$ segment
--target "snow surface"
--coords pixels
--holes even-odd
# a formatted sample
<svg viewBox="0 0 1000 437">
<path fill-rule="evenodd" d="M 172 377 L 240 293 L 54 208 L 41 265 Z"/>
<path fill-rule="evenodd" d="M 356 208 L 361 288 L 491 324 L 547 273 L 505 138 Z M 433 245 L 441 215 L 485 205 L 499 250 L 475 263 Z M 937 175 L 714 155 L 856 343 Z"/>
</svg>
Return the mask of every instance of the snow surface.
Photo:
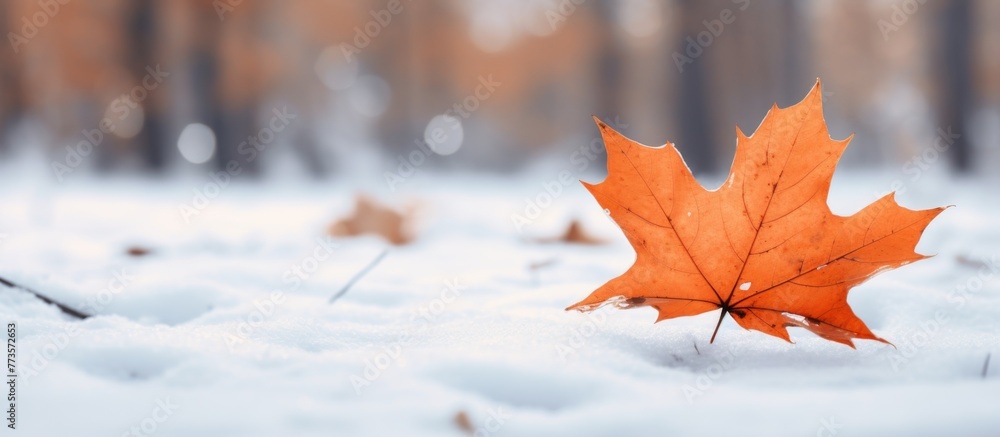
<svg viewBox="0 0 1000 437">
<path fill-rule="evenodd" d="M 882 274 L 851 291 L 850 304 L 871 329 L 897 346 L 861 341 L 856 351 L 793 328 L 793 344 L 743 329 L 727 318 L 714 345 L 708 343 L 718 313 L 656 323 L 653 309 L 603 309 L 589 315 L 562 310 L 629 266 L 634 253 L 601 209 L 578 185 L 569 186 L 522 234 L 515 230 L 510 214 L 525 214 L 525 197 L 535 198 L 553 176 L 521 176 L 515 180 L 472 176 L 408 181 L 401 197 L 419 202 L 419 239 L 412 245 L 390 249 L 388 256 L 336 303 L 326 301 L 387 245 L 377 238 L 341 239 L 325 261 L 308 261 L 326 253 L 321 237 L 328 221 L 350 210 L 354 187 L 338 183 L 232 184 L 187 224 L 178 210 L 205 181 L 76 180 L 72 183 L 30 185 L 12 178 L 0 185 L 5 207 L 0 219 L 2 276 L 74 305 L 96 301 L 101 315 L 75 322 L 24 292 L 0 288 L 0 322 L 17 321 L 19 342 L 18 427 L 19 435 L 206 435 L 464 435 L 454 417 L 464 411 L 478 436 L 601 435 L 882 436 L 1000 436 L 1000 271 L 1000 210 L 994 183 L 929 178 L 907 183 L 899 202 L 913 209 L 955 204 L 930 226 L 917 250 L 937 257 Z M 830 202 L 835 213 L 850 214 L 891 187 L 891 176 L 837 173 Z M 539 245 L 526 240 L 533 235 L 556 235 L 569 217 L 581 217 L 586 227 L 612 241 L 606 246 Z M 298 286 L 285 275 L 295 266 L 316 269 Z M 123 252 L 134 244 L 153 249 L 146 257 L 129 257 Z M 984 361 L 991 352 L 993 364 L 983 378 Z M 123 271 L 128 284 L 119 290 Z"/>
</svg>

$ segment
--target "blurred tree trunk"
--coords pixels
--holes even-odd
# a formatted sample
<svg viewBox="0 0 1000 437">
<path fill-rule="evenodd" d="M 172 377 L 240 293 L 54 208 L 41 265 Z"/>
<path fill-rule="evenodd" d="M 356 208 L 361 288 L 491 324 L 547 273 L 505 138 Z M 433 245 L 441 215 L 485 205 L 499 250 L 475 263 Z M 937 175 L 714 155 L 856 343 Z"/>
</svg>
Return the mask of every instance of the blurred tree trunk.
<svg viewBox="0 0 1000 437">
<path fill-rule="evenodd" d="M 138 0 L 134 2 L 129 27 L 129 32 L 132 38 L 132 52 L 130 56 L 130 68 L 136 81 L 140 82 L 147 73 L 147 67 L 155 67 L 158 63 L 156 59 L 157 49 L 157 21 L 155 0 Z M 136 138 L 141 148 L 141 155 L 148 170 L 159 171 L 165 167 L 166 149 L 164 115 L 163 107 L 154 92 L 150 92 L 145 102 L 141 103 L 144 113 L 143 127 Z"/>
<path fill-rule="evenodd" d="M 192 94 L 195 98 L 195 108 L 197 113 L 194 117 L 194 121 L 201 121 L 217 134 L 217 142 L 221 139 L 218 135 L 224 128 L 224 119 L 221 103 L 215 85 L 219 82 L 220 70 L 217 53 L 214 49 L 214 43 L 218 37 L 218 31 L 205 31 L 201 36 L 199 44 L 192 52 Z M 220 153 L 215 156 L 215 164 L 217 169 L 224 169 L 226 162 Z M 198 11 L 203 15 L 206 11 Z M 185 124 L 193 121 L 187 120 Z M 209 20 L 203 19 L 204 23 Z"/>
<path fill-rule="evenodd" d="M 598 100 L 597 105 L 598 117 L 608 123 L 612 123 L 622 112 L 622 98 L 624 94 L 622 82 L 625 47 L 620 40 L 619 33 L 615 32 L 616 10 L 616 0 L 602 0 L 597 3 L 598 17 L 600 24 L 597 31 L 603 44 L 598 49 L 596 61 Z"/>
<path fill-rule="evenodd" d="M 971 168 L 972 152 L 968 138 L 967 123 L 973 99 L 972 54 L 972 45 L 973 25 L 971 0 L 952 0 L 945 5 L 940 16 L 941 24 L 941 42 L 939 49 L 942 100 L 938 116 L 939 120 L 939 128 L 952 131 L 960 135 L 950 147 L 953 167 L 960 172 L 967 172 Z"/>
<path fill-rule="evenodd" d="M 803 3 L 795 1 L 787 1 L 780 4 L 780 12 L 784 32 L 781 36 L 781 76 L 779 80 L 779 90 L 781 101 L 793 104 L 801 100 L 816 78 L 809 78 L 804 71 L 810 66 L 805 48 L 809 43 L 810 34 L 806 28 L 808 24 L 806 14 L 802 13 Z"/>
<path fill-rule="evenodd" d="M 710 108 L 710 96 L 706 85 L 709 69 L 706 54 L 693 58 L 693 62 L 684 64 L 683 70 L 678 73 L 677 87 L 676 112 L 680 129 L 677 145 L 687 164 L 694 173 L 710 172 L 716 169 L 711 129 Z M 681 29 L 680 37 L 673 52 L 685 55 L 688 42 L 687 37 L 696 38 L 697 33 L 702 30 L 702 20 L 711 15 L 702 14 L 704 3 L 691 0 L 678 0 L 677 9 L 681 17 L 680 22 L 685 23 L 686 27 Z M 672 52 L 667 58 L 671 64 L 670 68 L 677 69 Z"/>
<path fill-rule="evenodd" d="M 13 51 L 5 49 L 0 55 L 0 65 L 7 66 L 0 70 L 0 152 L 6 152 L 9 147 L 7 135 L 24 109 L 23 92 L 20 82 L 21 66 L 16 62 Z M 0 34 L 6 35 L 16 27 L 9 24 L 13 22 L 10 18 L 10 6 L 8 2 L 0 2 Z"/>
</svg>

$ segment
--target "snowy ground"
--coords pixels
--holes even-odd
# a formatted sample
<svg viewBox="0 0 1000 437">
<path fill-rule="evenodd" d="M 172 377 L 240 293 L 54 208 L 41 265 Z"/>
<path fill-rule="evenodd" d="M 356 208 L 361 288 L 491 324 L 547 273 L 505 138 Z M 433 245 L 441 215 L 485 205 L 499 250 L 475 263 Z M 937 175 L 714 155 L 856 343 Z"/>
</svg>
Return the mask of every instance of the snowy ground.
<svg viewBox="0 0 1000 437">
<path fill-rule="evenodd" d="M 60 186 L 4 180 L 0 275 L 77 306 L 91 301 L 101 315 L 77 322 L 22 292 L 0 289 L 0 321 L 17 321 L 19 372 L 16 424 L 21 435 L 465 435 L 454 419 L 462 411 L 478 436 L 572 435 L 911 436 L 1000 436 L 1000 288 L 1000 226 L 995 184 L 906 178 L 901 204 L 916 208 L 955 204 L 930 226 L 917 250 L 939 256 L 877 277 L 852 291 L 850 302 L 863 321 L 897 347 L 861 341 L 856 351 L 793 329 L 795 345 L 725 322 L 714 345 L 707 344 L 717 313 L 654 324 L 654 310 L 602 310 L 589 316 L 562 310 L 629 266 L 633 251 L 585 192 L 573 184 L 524 234 L 555 234 L 568 217 L 577 216 L 612 243 L 604 246 L 539 245 L 524 241 L 511 222 L 511 213 L 524 213 L 524 198 L 537 196 L 552 174 L 510 182 L 500 177 L 409 181 L 403 196 L 420 200 L 419 240 L 397 249 L 332 306 L 326 300 L 387 245 L 374 237 L 339 241 L 328 257 L 321 237 L 328 221 L 350 209 L 353 189 L 343 184 L 231 185 L 187 224 L 177 209 L 202 182 L 78 181 Z M 891 186 L 892 177 L 847 173 L 834 178 L 833 211 L 850 214 Z M 147 257 L 128 257 L 123 251 L 134 244 L 153 249 Z M 988 353 L 994 361 L 985 380 L 981 374 Z M 528 264 L 552 262 L 532 274 Z M 308 279 L 290 280 L 297 266 Z"/>
</svg>

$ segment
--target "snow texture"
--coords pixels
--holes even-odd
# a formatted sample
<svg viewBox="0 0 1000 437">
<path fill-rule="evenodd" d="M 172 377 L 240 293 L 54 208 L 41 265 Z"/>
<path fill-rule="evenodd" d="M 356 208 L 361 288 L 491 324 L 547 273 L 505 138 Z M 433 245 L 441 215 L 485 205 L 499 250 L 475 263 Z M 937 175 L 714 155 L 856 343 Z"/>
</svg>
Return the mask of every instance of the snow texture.
<svg viewBox="0 0 1000 437">
<path fill-rule="evenodd" d="M 908 180 L 899 202 L 912 209 L 955 204 L 930 225 L 917 250 L 936 257 L 880 275 L 853 290 L 848 301 L 870 328 L 896 346 L 860 340 L 856 351 L 794 328 L 792 344 L 724 322 L 714 345 L 708 343 L 718 313 L 656 323 L 654 310 L 604 308 L 590 315 L 562 310 L 629 267 L 634 252 L 600 207 L 576 184 L 567 186 L 518 233 L 511 216 L 534 213 L 524 199 L 538 199 L 551 177 L 520 176 L 517 181 L 483 176 L 408 181 L 402 196 L 419 201 L 419 237 L 413 245 L 391 248 L 387 257 L 333 305 L 326 301 L 387 245 L 376 237 L 337 240 L 332 248 L 322 235 L 329 221 L 351 209 L 353 188 L 335 183 L 230 184 L 187 224 L 179 211 L 207 181 L 159 182 L 86 179 L 28 190 L 14 178 L 1 185 L 6 207 L 0 217 L 2 276 L 48 294 L 53 298 L 99 314 L 84 321 L 73 320 L 22 291 L 0 289 L 0 321 L 17 321 L 19 373 L 17 408 L 19 435 L 269 436 L 274 435 L 466 435 L 454 418 L 463 411 L 477 436 L 603 435 L 878 436 L 1000 436 L 1000 226 L 996 191 L 983 181 Z M 835 213 L 851 214 L 889 189 L 891 182 L 874 174 L 837 174 L 830 202 Z M 570 217 L 580 217 L 587 229 L 612 241 L 603 247 L 531 243 L 531 236 L 559 234 Z M 136 245 L 152 249 L 147 256 L 131 257 L 124 250 Z M 987 353 L 994 363 L 983 377 Z"/>
</svg>

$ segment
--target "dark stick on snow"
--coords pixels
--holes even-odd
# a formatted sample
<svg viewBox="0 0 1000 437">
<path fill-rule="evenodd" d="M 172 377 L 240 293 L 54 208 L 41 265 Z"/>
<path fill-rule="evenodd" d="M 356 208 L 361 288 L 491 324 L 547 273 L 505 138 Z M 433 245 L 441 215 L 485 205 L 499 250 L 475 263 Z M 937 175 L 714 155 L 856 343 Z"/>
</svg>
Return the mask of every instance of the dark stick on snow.
<svg viewBox="0 0 1000 437">
<path fill-rule="evenodd" d="M 349 291 L 351 287 L 372 269 L 385 257 L 388 252 L 388 249 L 383 249 L 381 253 L 367 265 L 367 266 L 357 273 L 336 293 L 331 297 L 328 303 L 332 303 L 336 300 L 341 297 Z"/>
<path fill-rule="evenodd" d="M 983 366 L 982 373 L 982 378 L 986 379 L 988 371 L 991 354 L 992 353 L 988 353 Z"/>
<path fill-rule="evenodd" d="M 0 277 L 0 283 L 9 287 L 25 291 L 33 295 L 44 302 L 48 304 L 54 305 L 64 313 L 71 316 L 82 320 L 91 316 L 81 312 L 54 300 L 40 293 L 29 288 L 15 283 L 4 278 Z"/>
</svg>

